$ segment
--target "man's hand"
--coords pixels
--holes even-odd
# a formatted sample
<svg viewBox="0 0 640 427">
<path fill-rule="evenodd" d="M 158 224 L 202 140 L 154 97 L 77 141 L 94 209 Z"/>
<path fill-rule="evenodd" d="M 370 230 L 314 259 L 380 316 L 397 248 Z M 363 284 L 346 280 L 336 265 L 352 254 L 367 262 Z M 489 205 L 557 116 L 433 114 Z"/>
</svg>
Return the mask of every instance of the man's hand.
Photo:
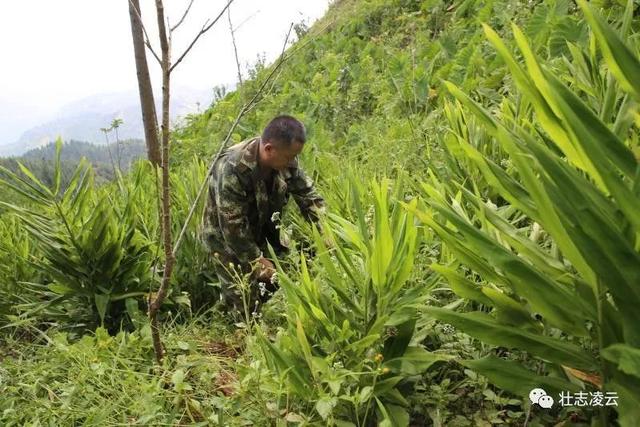
<svg viewBox="0 0 640 427">
<path fill-rule="evenodd" d="M 276 271 L 275 266 L 273 262 L 266 258 L 261 256 L 257 261 L 256 270 L 256 278 L 262 282 L 269 283 L 273 275 Z"/>
</svg>

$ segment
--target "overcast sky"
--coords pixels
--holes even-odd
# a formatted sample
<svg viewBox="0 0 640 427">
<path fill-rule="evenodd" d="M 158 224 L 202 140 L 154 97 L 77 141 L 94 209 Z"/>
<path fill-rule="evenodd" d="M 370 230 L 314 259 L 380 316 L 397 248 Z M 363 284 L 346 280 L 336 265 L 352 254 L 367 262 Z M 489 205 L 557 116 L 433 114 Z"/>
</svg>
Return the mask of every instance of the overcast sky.
<svg viewBox="0 0 640 427">
<path fill-rule="evenodd" d="M 32 109 L 34 114 L 53 111 L 65 104 L 89 95 L 137 88 L 127 0 L 16 0 L 0 2 L 0 44 L 2 56 L 0 71 L 0 113 L 15 108 Z M 247 64 L 254 64 L 258 54 L 264 52 L 270 61 L 278 55 L 290 23 L 305 20 L 311 22 L 323 15 L 330 0 L 235 0 L 231 7 L 232 20 L 237 29 L 236 37 L 241 63 L 245 72 Z M 200 89 L 236 82 L 237 74 L 226 14 L 214 28 L 201 38 L 196 46 L 172 74 L 172 83 Z M 183 51 L 208 18 L 217 16 L 226 3 L 225 0 L 195 0 L 189 16 L 173 36 L 173 55 L 175 59 Z M 143 18 L 152 39 L 156 42 L 154 0 L 140 0 Z M 166 13 L 172 23 L 176 23 L 190 0 L 165 0 Z M 157 62 L 148 54 L 154 86 L 159 87 Z"/>
</svg>

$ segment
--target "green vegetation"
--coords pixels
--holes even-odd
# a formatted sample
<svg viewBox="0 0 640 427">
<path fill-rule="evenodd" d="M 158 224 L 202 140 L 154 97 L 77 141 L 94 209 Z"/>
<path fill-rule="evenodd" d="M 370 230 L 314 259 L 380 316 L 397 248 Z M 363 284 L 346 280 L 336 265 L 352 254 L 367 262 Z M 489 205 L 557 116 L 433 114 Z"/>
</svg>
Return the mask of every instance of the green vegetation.
<svg viewBox="0 0 640 427">
<path fill-rule="evenodd" d="M 419 426 L 562 425 L 633 426 L 640 415 L 640 336 L 637 328 L 640 299 L 640 147 L 639 24 L 633 2 L 548 0 L 527 2 L 504 0 L 345 0 L 334 3 L 325 17 L 310 29 L 297 28 L 301 38 L 265 99 L 243 119 L 232 138 L 236 142 L 258 133 L 268 118 L 284 112 L 299 116 L 308 127 L 309 143 L 301 159 L 326 197 L 330 211 L 319 232 L 294 213 L 285 215 L 282 230 L 296 250 L 277 265 L 281 289 L 258 316 L 247 309 L 242 323 L 232 325 L 215 304 L 220 292 L 199 239 L 199 218 L 189 224 L 172 280 L 171 294 L 162 314 L 167 355 L 163 366 L 155 366 L 146 311 L 147 299 L 158 287 L 163 257 L 159 241 L 157 181 L 153 168 L 143 161 L 105 185 L 95 186 L 93 169 L 83 160 L 63 185 L 64 147 L 58 153 L 46 178 L 24 168 L 2 169 L 0 233 L 0 416 L 1 425 L 254 425 Z M 242 85 L 176 131 L 171 176 L 174 233 L 180 230 L 208 166 L 241 106 L 254 95 L 269 70 L 259 65 Z M 617 392 L 617 406 L 559 405 L 559 393 Z M 529 390 L 540 386 L 557 401 L 549 410 L 530 403 Z"/>
<path fill-rule="evenodd" d="M 144 141 L 140 140 L 126 140 L 112 143 L 108 146 L 104 145 L 97 145 L 80 141 L 71 140 L 64 143 L 61 156 L 62 172 L 62 187 L 66 188 L 69 180 L 81 159 L 86 158 L 92 165 L 99 184 L 114 180 L 118 159 L 120 159 L 120 170 L 124 172 L 129 170 L 134 162 L 139 159 L 145 157 L 146 153 Z M 42 147 L 33 149 L 18 157 L 0 158 L 0 165 L 14 172 L 20 172 L 18 161 L 26 167 L 45 184 L 51 186 L 52 182 L 53 172 L 55 166 L 56 144 L 52 142 Z"/>
</svg>

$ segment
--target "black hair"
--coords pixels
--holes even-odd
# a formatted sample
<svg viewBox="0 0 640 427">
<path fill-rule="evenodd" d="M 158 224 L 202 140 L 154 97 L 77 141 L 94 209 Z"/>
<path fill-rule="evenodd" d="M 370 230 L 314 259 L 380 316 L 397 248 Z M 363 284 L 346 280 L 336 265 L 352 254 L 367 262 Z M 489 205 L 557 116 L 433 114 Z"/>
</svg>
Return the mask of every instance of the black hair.
<svg viewBox="0 0 640 427">
<path fill-rule="evenodd" d="M 261 138 L 264 143 L 268 141 L 290 145 L 294 140 L 302 143 L 306 143 L 306 131 L 303 123 L 291 116 L 287 115 L 280 115 L 271 120 L 264 129 Z"/>
</svg>

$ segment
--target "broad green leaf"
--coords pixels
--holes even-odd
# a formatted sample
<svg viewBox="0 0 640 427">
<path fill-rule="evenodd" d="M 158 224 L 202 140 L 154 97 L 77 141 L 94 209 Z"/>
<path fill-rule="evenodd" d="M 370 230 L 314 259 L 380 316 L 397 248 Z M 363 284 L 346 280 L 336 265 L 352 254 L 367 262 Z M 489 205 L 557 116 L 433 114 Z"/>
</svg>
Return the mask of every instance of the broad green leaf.
<svg viewBox="0 0 640 427">
<path fill-rule="evenodd" d="M 464 360 L 460 361 L 461 364 L 488 378 L 490 382 L 502 389 L 509 391 L 524 398 L 528 398 L 530 391 L 535 388 L 542 388 L 550 395 L 556 396 L 562 391 L 578 392 L 580 388 L 576 385 L 562 378 L 538 375 L 524 367 L 516 361 L 506 360 L 491 355 L 481 359 L 473 360 Z"/>
<path fill-rule="evenodd" d="M 533 320 L 530 312 L 525 309 L 523 305 L 508 296 L 501 291 L 485 286 L 481 290 L 487 297 L 491 299 L 496 310 L 496 317 L 500 322 L 514 326 L 519 327 L 537 332 L 542 332 L 543 328 L 542 324 Z"/>
<path fill-rule="evenodd" d="M 635 377 L 640 378 L 640 349 L 624 344 L 615 344 L 602 350 L 601 355 L 608 360 L 615 363 L 618 367 L 618 369 L 626 374 L 635 376 Z"/>
<path fill-rule="evenodd" d="M 415 326 L 416 324 L 415 311 L 409 314 L 409 318 L 410 319 L 396 326 L 396 333 L 385 341 L 384 346 L 383 354 L 385 358 L 390 359 L 401 356 L 405 353 L 409 345 L 414 334 Z"/>
<path fill-rule="evenodd" d="M 395 358 L 385 362 L 383 366 L 389 368 L 392 372 L 410 375 L 417 375 L 422 373 L 431 367 L 435 363 L 449 360 L 453 357 L 429 352 L 421 347 L 408 347 L 404 354 L 400 357 Z"/>
<path fill-rule="evenodd" d="M 60 295 L 71 295 L 74 293 L 74 289 L 59 283 L 54 282 L 46 286 L 51 290 L 51 291 Z"/>
<path fill-rule="evenodd" d="M 491 300 L 482 291 L 483 285 L 471 282 L 452 269 L 441 265 L 434 264 L 430 267 L 438 273 L 445 277 L 454 293 L 460 297 L 476 301 L 488 306 L 492 306 L 493 304 Z"/>
<path fill-rule="evenodd" d="M 567 342 L 525 331 L 520 328 L 500 324 L 490 316 L 481 312 L 463 313 L 457 313 L 449 310 L 433 307 L 426 307 L 425 311 L 439 320 L 449 323 L 468 334 L 490 344 L 520 349 L 542 359 L 587 371 L 596 370 L 598 366 L 598 362 L 583 349 Z"/>
<path fill-rule="evenodd" d="M 94 297 L 96 306 L 100 317 L 101 322 L 103 323 L 105 318 L 106 313 L 110 300 L 110 296 L 105 294 L 95 293 Z"/>
<path fill-rule="evenodd" d="M 375 333 L 373 334 L 369 334 L 363 338 L 349 345 L 345 350 L 350 350 L 358 352 L 361 352 L 369 348 L 380 339 L 380 334 Z"/>
<path fill-rule="evenodd" d="M 398 405 L 387 404 L 386 408 L 388 412 L 389 419 L 392 421 L 394 426 L 399 427 L 404 427 L 409 426 L 410 420 L 410 416 L 406 408 Z"/>
<path fill-rule="evenodd" d="M 533 310 L 540 313 L 550 322 L 575 334 L 586 335 L 587 331 L 582 323 L 586 319 L 582 308 L 568 289 L 555 283 L 499 244 L 489 238 L 479 230 L 443 206 L 438 206 L 434 204 L 434 208 L 456 227 L 465 237 L 468 241 L 466 251 L 471 252 L 480 252 L 487 258 L 487 264 L 499 268 L 509 280 L 509 284 L 515 292 L 528 300 Z"/>
<path fill-rule="evenodd" d="M 338 402 L 337 398 L 333 397 L 324 397 L 316 402 L 315 408 L 318 413 L 322 418 L 325 421 L 329 416 Z"/>
</svg>

